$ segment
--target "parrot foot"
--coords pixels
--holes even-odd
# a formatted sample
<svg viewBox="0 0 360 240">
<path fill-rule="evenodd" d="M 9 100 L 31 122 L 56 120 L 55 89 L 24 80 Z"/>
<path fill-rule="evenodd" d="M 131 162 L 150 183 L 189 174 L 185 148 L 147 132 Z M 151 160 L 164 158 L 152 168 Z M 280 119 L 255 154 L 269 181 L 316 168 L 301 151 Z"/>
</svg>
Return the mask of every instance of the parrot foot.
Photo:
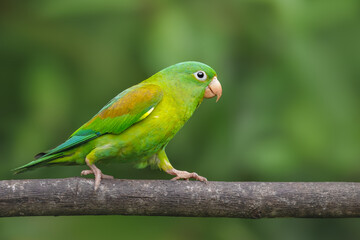
<svg viewBox="0 0 360 240">
<path fill-rule="evenodd" d="M 96 191 L 100 185 L 101 179 L 114 179 L 114 177 L 112 176 L 103 174 L 101 170 L 94 165 L 96 164 L 90 164 L 87 158 L 85 161 L 87 165 L 92 169 L 90 170 L 83 170 L 81 173 L 82 177 L 83 175 L 94 174 L 95 176 L 95 183 L 94 190 Z"/>
<path fill-rule="evenodd" d="M 200 176 L 196 173 L 194 172 L 190 173 L 186 171 L 182 171 L 174 169 L 169 169 L 171 170 L 167 170 L 166 172 L 171 175 L 175 175 L 177 177 L 175 177 L 170 180 L 176 180 L 181 179 L 190 180 L 188 179 L 192 178 L 199 181 L 206 182 L 207 182 L 207 179 L 204 177 Z"/>
<path fill-rule="evenodd" d="M 88 174 L 93 174 L 95 173 L 91 170 L 84 170 L 81 172 L 81 176 L 90 175 Z M 110 175 L 108 175 L 101 173 L 101 178 L 104 179 L 114 179 L 114 177 Z"/>
</svg>

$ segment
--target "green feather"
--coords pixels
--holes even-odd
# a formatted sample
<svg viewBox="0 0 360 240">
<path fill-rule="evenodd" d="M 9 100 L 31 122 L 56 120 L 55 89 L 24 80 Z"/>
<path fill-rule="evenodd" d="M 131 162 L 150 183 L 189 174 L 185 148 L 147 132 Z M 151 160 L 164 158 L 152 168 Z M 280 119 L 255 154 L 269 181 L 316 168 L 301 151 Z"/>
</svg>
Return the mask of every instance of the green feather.
<svg viewBox="0 0 360 240">
<path fill-rule="evenodd" d="M 82 135 L 84 131 L 91 131 L 96 132 L 100 135 L 108 133 L 115 134 L 119 134 L 143 118 L 149 110 L 153 108 L 161 101 L 163 94 L 161 88 L 153 84 L 140 84 L 142 85 L 137 85 L 122 92 L 112 100 L 103 108 L 87 123 L 72 134 L 72 136 Z"/>
<path fill-rule="evenodd" d="M 36 160 L 32 161 L 27 164 L 17 168 L 11 170 L 14 171 L 14 174 L 17 174 L 22 172 L 28 170 L 33 167 L 45 164 L 50 161 L 63 156 L 65 154 L 61 153 L 57 153 L 55 154 L 49 155 L 45 157 L 42 157 Z"/>
<path fill-rule="evenodd" d="M 73 136 L 66 141 L 55 148 L 49 151 L 43 156 L 40 158 L 48 157 L 46 156 L 52 155 L 56 153 L 62 152 L 70 149 L 80 144 L 82 144 L 93 139 L 98 137 L 101 134 L 97 133 L 94 133 L 94 132 L 87 135 L 83 135 L 85 136 L 79 135 L 77 135 Z"/>
</svg>

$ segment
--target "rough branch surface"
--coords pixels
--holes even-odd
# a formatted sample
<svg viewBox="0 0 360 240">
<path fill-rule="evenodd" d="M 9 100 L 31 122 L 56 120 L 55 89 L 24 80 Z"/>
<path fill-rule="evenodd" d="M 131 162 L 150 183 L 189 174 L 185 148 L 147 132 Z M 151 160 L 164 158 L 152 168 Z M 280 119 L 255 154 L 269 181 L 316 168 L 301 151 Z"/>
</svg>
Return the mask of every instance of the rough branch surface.
<svg viewBox="0 0 360 240">
<path fill-rule="evenodd" d="M 61 179 L 8 180 L 0 181 L 0 217 L 21 216 L 48 216 L 71 215 L 134 215 L 169 216 L 214 217 L 260 218 L 269 217 L 306 217 L 313 218 L 336 217 L 360 217 L 360 183 L 330 182 L 213 182 L 206 183 L 191 181 L 141 180 L 103 180 L 99 188 L 95 193 L 93 179 L 77 178 Z"/>
</svg>

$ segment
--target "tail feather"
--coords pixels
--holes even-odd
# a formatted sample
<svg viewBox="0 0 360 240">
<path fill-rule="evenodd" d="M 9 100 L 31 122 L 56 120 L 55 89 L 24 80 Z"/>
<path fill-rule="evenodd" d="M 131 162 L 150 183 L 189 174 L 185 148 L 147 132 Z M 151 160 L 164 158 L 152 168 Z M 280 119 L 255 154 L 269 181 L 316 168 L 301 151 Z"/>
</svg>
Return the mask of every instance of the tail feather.
<svg viewBox="0 0 360 240">
<path fill-rule="evenodd" d="M 55 159 L 59 158 L 64 157 L 66 152 L 71 149 L 76 147 L 89 141 L 100 136 L 98 132 L 89 131 L 91 132 L 85 132 L 89 134 L 87 135 L 74 135 L 67 140 L 63 143 L 58 146 L 57 147 L 47 151 L 39 153 L 35 156 L 35 160 L 23 166 L 13 169 L 14 173 L 15 174 L 20 173 L 36 166 L 39 166 L 44 165 L 49 162 Z"/>
<path fill-rule="evenodd" d="M 42 165 L 52 160 L 62 157 L 65 154 L 60 152 L 61 153 L 57 153 L 49 155 L 46 156 L 46 153 L 40 153 L 35 156 L 36 160 L 32 161 L 27 164 L 17 168 L 11 170 L 14 171 L 14 174 L 17 174 L 30 169 L 36 166 Z"/>
<path fill-rule="evenodd" d="M 36 159 L 38 159 L 42 157 L 48 153 L 45 152 L 41 152 L 37 154 L 33 157 Z"/>
</svg>

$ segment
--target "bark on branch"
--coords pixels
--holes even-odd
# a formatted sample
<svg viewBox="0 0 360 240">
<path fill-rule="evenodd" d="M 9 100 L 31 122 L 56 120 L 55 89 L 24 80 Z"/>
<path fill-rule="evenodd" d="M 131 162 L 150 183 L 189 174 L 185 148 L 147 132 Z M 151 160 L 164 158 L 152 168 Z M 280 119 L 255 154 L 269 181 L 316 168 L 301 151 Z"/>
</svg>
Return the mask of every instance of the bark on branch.
<svg viewBox="0 0 360 240">
<path fill-rule="evenodd" d="M 77 178 L 61 179 L 8 180 L 0 181 L 0 217 L 21 216 L 48 216 L 71 215 L 134 215 L 169 216 L 214 217 L 260 218 L 269 217 L 306 217 L 313 218 L 336 217 L 360 217 L 360 183 L 330 182 L 213 182 L 206 183 L 191 181 L 141 180 L 103 180 L 99 188 L 95 193 L 93 179 Z"/>
</svg>

